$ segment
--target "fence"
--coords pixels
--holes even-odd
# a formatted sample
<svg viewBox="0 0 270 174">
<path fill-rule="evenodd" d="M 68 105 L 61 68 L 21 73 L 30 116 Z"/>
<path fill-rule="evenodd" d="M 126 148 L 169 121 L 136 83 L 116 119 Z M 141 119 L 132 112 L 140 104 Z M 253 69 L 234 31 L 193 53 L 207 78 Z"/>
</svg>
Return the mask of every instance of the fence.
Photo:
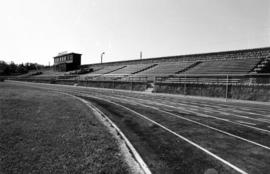
<svg viewBox="0 0 270 174">
<path fill-rule="evenodd" d="M 270 84 L 270 74 L 214 74 L 216 75 L 210 74 L 174 74 L 172 75 L 168 75 L 156 76 L 155 78 L 155 82 L 162 83 L 183 83 L 210 84 L 237 84 L 260 85 L 264 84 L 265 85 Z"/>
</svg>

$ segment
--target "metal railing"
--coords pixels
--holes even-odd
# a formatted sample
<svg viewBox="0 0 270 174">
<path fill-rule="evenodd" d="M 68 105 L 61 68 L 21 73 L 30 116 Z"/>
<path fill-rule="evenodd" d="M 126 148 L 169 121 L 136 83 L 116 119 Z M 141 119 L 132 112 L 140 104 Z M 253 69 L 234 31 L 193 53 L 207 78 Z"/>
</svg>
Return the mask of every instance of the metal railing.
<svg viewBox="0 0 270 174">
<path fill-rule="evenodd" d="M 155 78 L 155 82 L 158 83 L 181 83 L 206 84 L 232 84 L 253 85 L 270 85 L 270 75 L 269 73 L 265 73 L 263 74 L 180 74 L 156 76 Z"/>
</svg>

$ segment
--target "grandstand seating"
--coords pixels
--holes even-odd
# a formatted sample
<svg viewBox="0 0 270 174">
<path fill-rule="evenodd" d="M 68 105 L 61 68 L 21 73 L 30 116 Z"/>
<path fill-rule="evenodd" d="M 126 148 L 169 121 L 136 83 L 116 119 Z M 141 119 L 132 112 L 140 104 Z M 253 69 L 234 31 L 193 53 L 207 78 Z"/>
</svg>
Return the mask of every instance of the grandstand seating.
<svg viewBox="0 0 270 174">
<path fill-rule="evenodd" d="M 221 60 L 205 61 L 190 69 L 185 72 L 187 74 L 245 74 L 250 72 L 255 68 L 258 63 L 260 63 L 261 59 L 256 59 L 252 58 L 254 59 L 241 59 L 225 60 Z"/>
<path fill-rule="evenodd" d="M 228 79 L 226 78 L 226 74 L 246 74 L 253 71 L 252 70 L 263 60 L 261 59 L 252 59 L 248 58 L 250 59 L 240 59 L 220 60 L 204 61 L 201 63 L 193 67 L 182 73 L 182 75 L 187 75 L 187 77 L 167 77 L 164 81 L 164 82 L 173 83 L 228 83 L 226 82 L 233 83 L 238 83 L 242 80 L 241 79 L 237 77 L 230 78 Z M 214 77 L 213 75 L 217 75 L 220 74 L 224 74 L 224 76 L 218 76 Z M 206 77 L 208 76 L 201 77 L 205 74 L 211 75 L 213 76 Z M 194 76 L 191 75 L 196 75 Z"/>
<path fill-rule="evenodd" d="M 96 71 L 95 71 L 84 75 L 99 75 L 112 73 L 118 70 L 125 68 L 127 66 L 103 66 L 102 68 Z"/>
<path fill-rule="evenodd" d="M 112 74 L 123 75 L 128 75 L 138 73 L 142 71 L 144 71 L 148 69 L 152 69 L 155 65 L 156 67 L 156 64 L 135 64 L 133 65 L 127 65 L 126 67 L 113 72 Z"/>
<path fill-rule="evenodd" d="M 101 66 L 96 68 L 92 68 L 95 70 L 93 72 L 81 75 L 80 77 L 81 79 L 92 80 L 96 80 L 100 79 L 105 80 L 105 76 L 104 78 L 103 75 L 110 74 L 114 72 L 115 71 L 122 69 L 126 67 L 125 65 L 121 65 L 117 66 L 118 65 L 114 66 Z"/>
<path fill-rule="evenodd" d="M 182 78 L 178 78 L 168 76 L 168 75 L 179 74 L 195 75 L 214 74 L 246 74 L 252 72 L 265 59 L 251 58 L 246 59 L 230 59 L 216 60 L 194 61 L 189 61 L 167 62 L 161 62 L 158 64 L 139 64 L 116 66 L 105 66 L 101 69 L 97 71 L 87 74 L 88 77 L 91 77 L 92 80 L 124 80 L 141 79 L 145 80 L 146 77 L 148 81 L 154 81 L 155 76 L 167 76 L 166 82 L 186 82 L 190 83 L 194 82 L 199 83 L 207 82 L 208 83 L 217 82 L 219 83 L 224 82 L 227 80 L 209 78 L 205 77 L 200 79 L 196 77 Z M 230 79 L 230 82 L 235 83 L 239 82 L 239 78 Z"/>
<path fill-rule="evenodd" d="M 268 48 L 261 48 L 245 50 L 241 50 L 199 54 L 174 56 L 154 58 L 139 60 L 131 60 L 127 61 L 111 62 L 100 64 L 83 65 L 81 68 L 89 70 L 87 74 L 79 74 L 77 70 L 73 72 L 57 72 L 50 70 L 43 71 L 41 75 L 29 73 L 21 77 L 53 78 L 70 79 L 105 80 L 122 80 L 145 81 L 154 81 L 156 76 L 163 76 L 163 81 L 173 83 L 224 83 L 228 81 L 226 75 L 236 75 L 232 78 L 229 79 L 230 83 L 243 83 L 237 75 L 242 74 L 249 74 L 270 73 L 270 47 Z M 224 76 L 218 76 L 223 74 Z"/>
<path fill-rule="evenodd" d="M 140 72 L 134 75 L 133 77 L 138 77 L 147 76 L 148 78 L 148 80 L 153 81 L 154 77 L 158 75 L 163 75 L 174 74 L 179 73 L 187 69 L 193 65 L 197 63 L 195 62 L 170 62 L 166 63 L 161 63 L 154 67 L 150 69 L 143 71 Z"/>
<path fill-rule="evenodd" d="M 136 64 L 132 65 L 129 65 L 123 66 L 112 71 L 111 72 L 102 74 L 100 73 L 103 69 L 104 72 L 104 69 L 108 69 L 108 67 L 106 67 L 98 71 L 91 73 L 87 74 L 86 77 L 87 75 L 86 79 L 99 80 L 118 80 L 123 79 L 121 80 L 126 80 L 125 76 L 126 77 L 129 76 L 129 75 L 137 73 L 153 67 L 157 65 L 155 64 Z M 102 75 L 97 76 L 95 75 L 97 74 L 101 74 Z"/>
</svg>

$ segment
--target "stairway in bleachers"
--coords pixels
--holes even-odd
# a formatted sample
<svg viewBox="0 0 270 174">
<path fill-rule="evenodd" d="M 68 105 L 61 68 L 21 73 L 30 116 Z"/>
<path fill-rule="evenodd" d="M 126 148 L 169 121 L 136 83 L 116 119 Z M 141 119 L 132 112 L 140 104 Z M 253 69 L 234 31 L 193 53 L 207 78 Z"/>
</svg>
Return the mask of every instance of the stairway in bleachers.
<svg viewBox="0 0 270 174">
<path fill-rule="evenodd" d="M 113 72 L 113 73 L 110 74 L 121 75 L 119 76 L 123 75 L 127 75 L 134 74 L 138 72 L 142 71 L 151 67 L 155 66 L 155 64 L 136 64 L 132 65 L 127 65 L 126 67 Z"/>
<path fill-rule="evenodd" d="M 270 73 L 270 57 L 268 57 L 264 59 L 253 69 L 252 73 Z"/>
<path fill-rule="evenodd" d="M 118 71 L 116 71 L 110 74 L 114 76 L 113 80 L 126 80 L 130 79 L 128 77 L 131 75 L 144 71 L 153 67 L 157 65 L 158 64 L 136 64 L 132 65 L 128 65 L 124 68 Z"/>
<path fill-rule="evenodd" d="M 100 68 L 96 71 L 86 74 L 82 75 L 82 79 L 93 80 L 107 80 L 107 76 L 106 79 L 104 75 L 113 73 L 114 72 L 122 69 L 126 67 L 127 66 L 122 65 L 118 66 L 117 65 L 115 66 L 105 66 L 101 68 Z M 109 77 L 108 77 L 109 79 L 111 78 Z"/>
<path fill-rule="evenodd" d="M 159 64 L 151 68 L 140 72 L 135 74 L 133 77 L 140 77 L 144 76 L 148 78 L 149 81 L 153 81 L 156 75 L 157 76 L 164 76 L 172 74 L 175 74 L 182 71 L 186 69 L 194 64 L 194 62 L 162 62 L 164 63 L 159 63 Z"/>
<path fill-rule="evenodd" d="M 153 68 L 159 64 L 153 64 L 149 66 L 147 66 L 147 67 L 140 70 L 136 72 L 135 72 L 131 74 L 136 74 L 150 69 Z"/>
<path fill-rule="evenodd" d="M 187 66 L 187 67 L 183 69 L 178 72 L 175 73 L 178 74 L 179 74 L 184 72 L 196 66 L 201 63 L 203 62 L 200 61 L 198 61 L 194 63 L 189 66 Z"/>
</svg>

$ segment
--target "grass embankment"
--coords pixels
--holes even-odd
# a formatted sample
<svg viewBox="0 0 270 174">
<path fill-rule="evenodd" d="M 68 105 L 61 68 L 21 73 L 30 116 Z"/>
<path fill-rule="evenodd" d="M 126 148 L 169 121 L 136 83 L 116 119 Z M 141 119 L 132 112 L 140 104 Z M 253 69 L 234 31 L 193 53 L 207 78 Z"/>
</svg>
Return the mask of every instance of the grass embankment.
<svg viewBox="0 0 270 174">
<path fill-rule="evenodd" d="M 63 95 L 41 90 L 18 86 L 12 86 L 5 83 L 0 83 L 0 173 L 129 173 L 128 167 L 123 161 L 116 141 L 106 129 L 94 116 L 85 105 L 72 98 Z"/>
</svg>

